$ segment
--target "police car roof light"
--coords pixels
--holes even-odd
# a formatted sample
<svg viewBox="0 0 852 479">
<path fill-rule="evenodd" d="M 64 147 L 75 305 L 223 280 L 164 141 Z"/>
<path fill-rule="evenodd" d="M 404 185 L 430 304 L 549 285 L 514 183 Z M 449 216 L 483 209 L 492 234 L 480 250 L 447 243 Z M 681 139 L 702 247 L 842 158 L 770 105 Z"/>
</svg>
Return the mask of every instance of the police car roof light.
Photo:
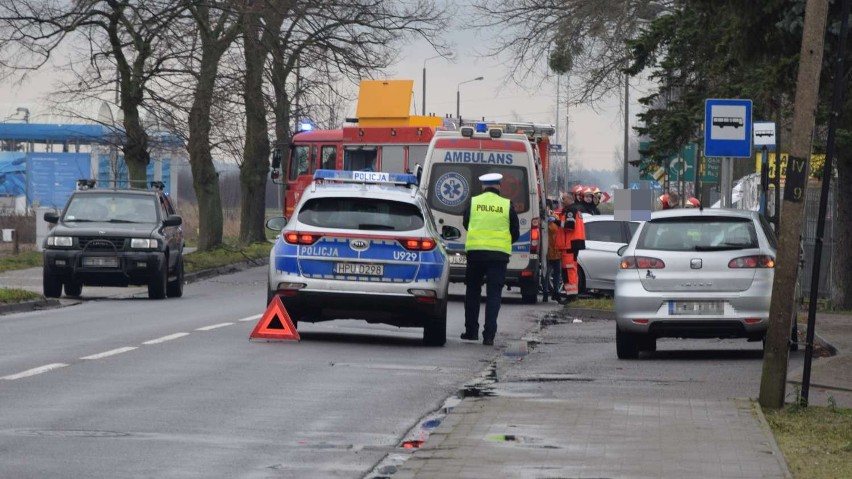
<svg viewBox="0 0 852 479">
<path fill-rule="evenodd" d="M 480 122 L 476 124 L 476 132 L 479 133 L 484 133 L 488 131 L 488 126 L 486 123 Z"/>
<path fill-rule="evenodd" d="M 353 183 L 370 184 L 392 184 L 408 186 L 417 184 L 417 179 L 415 174 L 362 171 L 342 171 L 336 170 L 318 169 L 314 174 L 314 180 L 320 180 Z"/>
<path fill-rule="evenodd" d="M 311 123 L 307 122 L 302 122 L 304 123 L 300 123 L 300 131 L 303 132 L 307 131 L 311 131 L 313 130 L 313 126 Z"/>
<path fill-rule="evenodd" d="M 460 130 L 462 136 L 465 137 L 469 138 L 473 137 L 474 131 L 474 129 L 470 127 L 462 127 Z"/>
</svg>

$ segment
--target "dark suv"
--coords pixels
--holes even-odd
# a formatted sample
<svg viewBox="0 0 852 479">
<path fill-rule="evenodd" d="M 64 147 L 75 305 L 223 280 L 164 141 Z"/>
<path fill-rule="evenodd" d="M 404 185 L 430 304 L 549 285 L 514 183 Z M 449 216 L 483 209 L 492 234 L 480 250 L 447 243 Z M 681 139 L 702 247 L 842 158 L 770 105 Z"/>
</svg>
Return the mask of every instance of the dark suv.
<svg viewBox="0 0 852 479">
<path fill-rule="evenodd" d="M 177 215 L 168 197 L 162 192 L 162 183 L 154 182 L 151 190 L 131 189 L 96 189 L 93 182 L 83 182 L 84 188 L 74 192 L 60 215 L 53 212 L 45 213 L 44 220 L 55 225 L 44 242 L 43 290 L 45 297 L 60 297 L 63 287 L 67 296 L 80 296 L 83 286 L 114 286 L 147 285 L 149 298 L 182 297 L 184 272 L 182 218 Z"/>
</svg>

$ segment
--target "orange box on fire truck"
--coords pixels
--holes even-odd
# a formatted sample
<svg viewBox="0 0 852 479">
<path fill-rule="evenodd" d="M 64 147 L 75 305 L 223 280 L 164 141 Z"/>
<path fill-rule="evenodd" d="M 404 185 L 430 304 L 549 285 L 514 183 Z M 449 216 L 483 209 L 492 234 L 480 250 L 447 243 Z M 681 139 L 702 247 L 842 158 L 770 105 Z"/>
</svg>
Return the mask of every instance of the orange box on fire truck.
<svg viewBox="0 0 852 479">
<path fill-rule="evenodd" d="M 463 227 L 463 214 L 473 196 L 479 195 L 482 189 L 477 177 L 487 173 L 500 173 L 504 176 L 501 185 L 501 195 L 511 200 L 519 218 L 521 236 L 512 246 L 512 252 L 506 275 L 506 285 L 520 287 L 523 303 L 536 303 L 540 278 L 544 271 L 547 247 L 546 198 L 546 179 L 541 151 L 548 152 L 550 129 L 538 128 L 538 134 L 532 124 L 526 124 L 526 129 L 519 127 L 523 124 L 480 122 L 474 126 L 468 125 L 461 127 L 459 131 L 438 131 L 430 144 L 420 183 L 420 187 L 439 227 L 452 226 L 462 231 L 462 237 L 447 244 L 450 262 L 450 282 L 464 281 L 466 262 L 464 248 L 466 233 Z"/>
<path fill-rule="evenodd" d="M 437 130 L 443 128 L 445 118 L 430 116 L 413 116 L 409 113 L 413 88 L 413 80 L 365 80 L 361 82 L 355 120 L 348 120 L 341 129 L 302 131 L 293 136 L 286 155 L 279 151 L 280 155 L 286 158 L 281 170 L 281 182 L 284 190 L 282 210 L 286 218 L 291 215 L 302 194 L 312 181 L 314 172 L 318 169 L 357 171 L 361 170 L 400 173 L 415 171 L 417 165 L 423 165 L 428 145 Z"/>
</svg>

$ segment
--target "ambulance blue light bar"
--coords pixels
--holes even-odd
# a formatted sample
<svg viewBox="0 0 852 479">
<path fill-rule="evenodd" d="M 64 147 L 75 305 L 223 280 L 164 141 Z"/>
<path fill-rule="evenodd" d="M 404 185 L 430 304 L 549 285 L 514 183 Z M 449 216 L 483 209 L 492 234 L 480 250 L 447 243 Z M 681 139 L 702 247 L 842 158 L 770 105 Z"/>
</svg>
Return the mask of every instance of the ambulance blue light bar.
<svg viewBox="0 0 852 479">
<path fill-rule="evenodd" d="M 417 184 L 417 180 L 416 175 L 411 174 L 365 171 L 345 171 L 320 169 L 315 171 L 313 179 L 318 180 L 356 183 L 385 184 L 392 184 L 413 185 Z"/>
</svg>

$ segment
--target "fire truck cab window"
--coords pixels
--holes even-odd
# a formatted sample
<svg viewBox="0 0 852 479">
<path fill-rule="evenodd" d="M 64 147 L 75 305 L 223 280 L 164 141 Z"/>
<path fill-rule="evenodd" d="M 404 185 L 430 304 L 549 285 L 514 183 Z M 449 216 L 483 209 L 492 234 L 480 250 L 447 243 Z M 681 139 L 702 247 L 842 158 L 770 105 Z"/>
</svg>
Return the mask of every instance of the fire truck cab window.
<svg viewBox="0 0 852 479">
<path fill-rule="evenodd" d="M 356 148 L 346 148 L 344 152 L 344 170 L 355 171 L 360 171 L 364 170 L 369 171 L 377 171 L 377 147 L 358 147 Z"/>
<path fill-rule="evenodd" d="M 303 145 L 294 146 L 291 151 L 289 174 L 288 178 L 291 180 L 296 180 L 299 176 L 309 174 L 309 170 L 310 166 L 309 161 L 309 146 Z"/>
<path fill-rule="evenodd" d="M 321 169 L 336 169 L 336 146 L 323 146 L 321 156 Z"/>
<path fill-rule="evenodd" d="M 405 153 L 405 148 L 402 146 L 382 146 L 382 154 L 381 171 L 385 172 L 400 173 L 404 173 Z"/>
</svg>

